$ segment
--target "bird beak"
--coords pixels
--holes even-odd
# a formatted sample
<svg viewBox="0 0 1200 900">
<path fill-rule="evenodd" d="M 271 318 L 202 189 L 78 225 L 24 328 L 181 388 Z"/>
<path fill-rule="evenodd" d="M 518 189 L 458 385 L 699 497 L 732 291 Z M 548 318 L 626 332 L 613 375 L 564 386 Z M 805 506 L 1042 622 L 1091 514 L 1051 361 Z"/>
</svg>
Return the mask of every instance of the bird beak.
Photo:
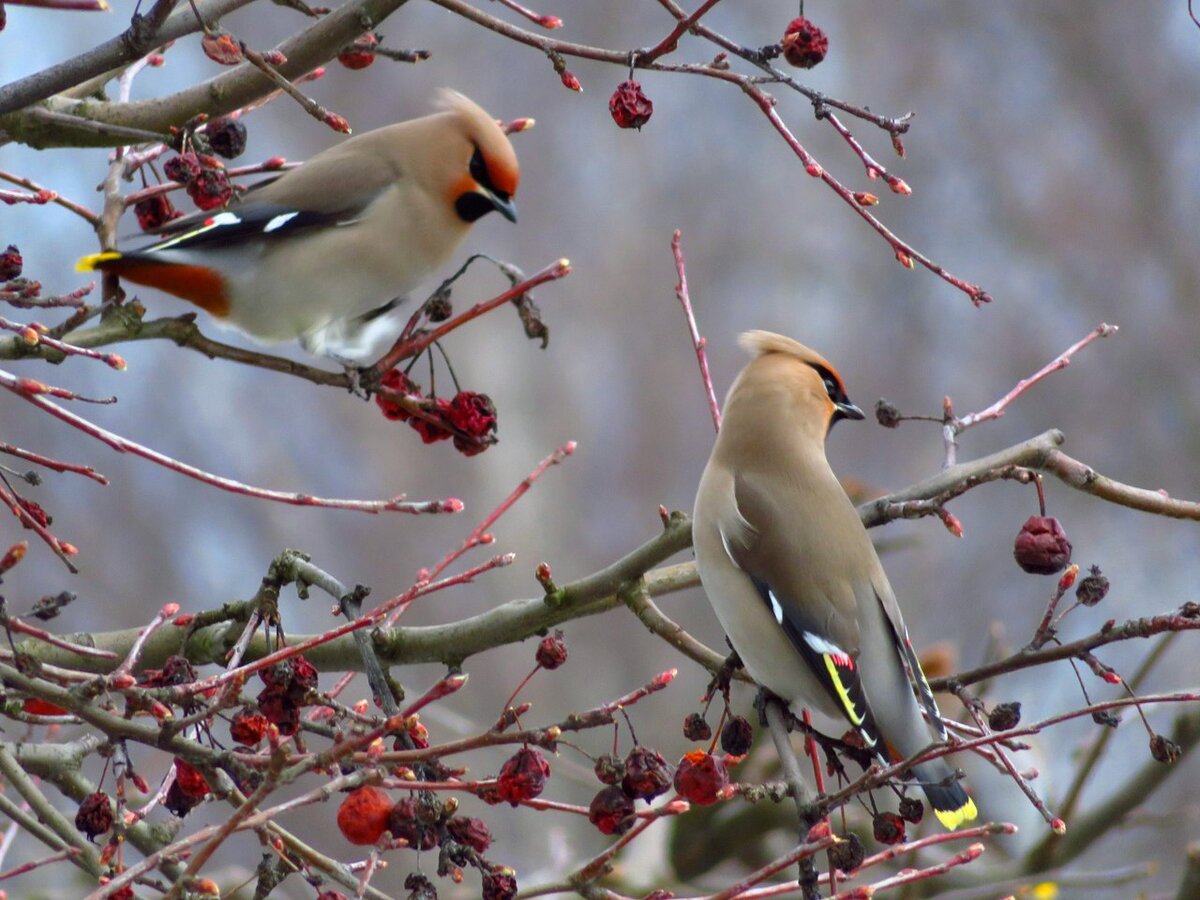
<svg viewBox="0 0 1200 900">
<path fill-rule="evenodd" d="M 866 417 L 861 409 L 847 399 L 845 402 L 835 404 L 835 408 L 844 418 L 855 420 L 862 420 Z"/>
<path fill-rule="evenodd" d="M 511 222 L 517 223 L 517 210 L 514 202 L 509 198 L 503 198 L 497 194 L 480 186 L 479 191 L 493 206 L 498 212 Z"/>
</svg>

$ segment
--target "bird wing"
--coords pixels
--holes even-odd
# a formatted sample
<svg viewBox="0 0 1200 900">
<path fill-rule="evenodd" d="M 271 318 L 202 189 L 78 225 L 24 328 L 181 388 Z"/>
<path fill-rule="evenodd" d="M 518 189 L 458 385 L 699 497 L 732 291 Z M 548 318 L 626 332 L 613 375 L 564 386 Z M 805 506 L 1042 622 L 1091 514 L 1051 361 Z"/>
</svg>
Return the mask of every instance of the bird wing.
<svg viewBox="0 0 1200 900">
<path fill-rule="evenodd" d="M 155 252 L 167 249 L 217 249 L 257 239 L 273 240 L 294 236 L 314 227 L 346 226 L 360 221 L 366 210 L 385 192 L 395 187 L 402 176 L 392 164 L 376 155 L 352 148 L 346 152 L 328 151 L 301 167 L 256 183 L 224 210 L 200 212 L 168 222 L 153 232 L 170 238 L 145 249 Z"/>
<path fill-rule="evenodd" d="M 858 662 L 861 639 L 856 614 L 855 586 L 840 577 L 847 548 L 824 530 L 817 515 L 801 519 L 797 512 L 823 499 L 805 492 L 800 482 L 769 486 L 755 473 L 737 473 L 734 481 L 735 515 L 720 524 L 722 539 L 731 560 L 749 576 L 761 600 L 768 606 L 776 622 L 828 695 L 860 734 L 868 748 L 883 752 L 879 730 L 862 682 Z"/>
</svg>

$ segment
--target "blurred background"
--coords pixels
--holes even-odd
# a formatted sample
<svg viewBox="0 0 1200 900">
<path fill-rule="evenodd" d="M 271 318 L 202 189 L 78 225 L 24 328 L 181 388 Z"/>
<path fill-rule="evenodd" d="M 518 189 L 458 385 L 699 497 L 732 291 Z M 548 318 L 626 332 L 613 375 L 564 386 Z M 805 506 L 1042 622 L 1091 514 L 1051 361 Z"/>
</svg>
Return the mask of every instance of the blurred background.
<svg viewBox="0 0 1200 900">
<path fill-rule="evenodd" d="M 755 105 L 732 85 L 680 74 L 637 74 L 656 111 L 641 133 L 615 128 L 606 101 L 626 73 L 618 67 L 569 58 L 584 93 L 565 91 L 544 55 L 415 0 L 379 27 L 387 46 L 432 50 L 430 61 L 349 71 L 336 64 L 306 91 L 363 130 L 428 113 L 437 87 L 454 86 L 503 119 L 533 115 L 538 127 L 513 139 L 522 163 L 518 226 L 489 215 L 472 233 L 464 251 L 485 251 L 532 272 L 565 255 L 575 274 L 535 293 L 552 333 L 547 351 L 524 339 L 516 315 L 504 308 L 460 330 L 445 343 L 463 387 L 489 393 L 500 411 L 499 446 L 468 460 L 446 443 L 425 447 L 413 431 L 349 395 L 154 343 L 123 345 L 128 373 L 73 359 L 53 371 L 33 362 L 5 368 L 120 403 L 79 410 L 103 426 L 206 470 L 264 487 L 359 498 L 460 496 L 464 515 L 416 518 L 285 507 L 222 493 L 102 446 L 7 394 L 0 396 L 0 439 L 101 470 L 111 486 L 53 474 L 31 495 L 55 517 L 55 532 L 81 549 L 74 578 L 37 542 L 4 587 L 15 608 L 67 588 L 81 597 L 56 624 L 64 632 L 142 624 L 166 600 L 195 611 L 253 594 L 271 559 L 285 547 L 301 548 L 330 573 L 389 598 L 461 540 L 547 453 L 571 438 L 579 448 L 499 522 L 494 551 L 517 553 L 514 566 L 416 604 L 405 622 L 447 622 L 538 591 L 532 568 L 545 559 L 561 583 L 595 571 L 658 532 L 657 504 L 688 511 L 714 434 L 675 287 L 670 234 L 682 227 L 691 294 L 720 396 L 744 362 L 735 335 L 750 327 L 779 330 L 818 348 L 840 368 L 852 399 L 867 409 L 884 396 L 906 413 L 938 415 L 948 393 L 960 415 L 985 407 L 1103 321 L 1121 326 L 992 422 L 963 435 L 959 459 L 985 454 L 1057 426 L 1067 435 L 1066 451 L 1111 477 L 1181 497 L 1200 497 L 1200 241 L 1194 218 L 1200 182 L 1200 34 L 1181 1 L 1151 4 L 1070 2 L 809 2 L 806 14 L 829 34 L 829 58 L 800 79 L 818 90 L 888 115 L 916 113 L 901 161 L 882 132 L 844 116 L 865 147 L 914 189 L 911 198 L 887 192 L 799 95 L 778 89 L 779 111 L 802 143 L 850 188 L 878 193 L 881 220 L 920 250 L 995 298 L 984 309 L 922 268 L 904 270 L 885 243 L 801 166 Z M 1054 581 L 1023 574 L 1012 561 L 1012 540 L 1037 503 L 1032 486 L 985 485 L 951 505 L 965 532 L 956 540 L 935 519 L 893 524 L 873 534 L 894 547 L 884 560 L 918 646 L 948 641 L 962 667 L 976 665 L 994 642 L 1024 644 L 1040 618 Z M 1197 526 L 1108 505 L 1048 481 L 1048 512 L 1061 518 L 1081 567 L 1099 563 L 1114 585 L 1104 605 L 1069 617 L 1063 637 L 1197 599 Z M 631 711 L 640 739 L 673 760 L 688 748 L 679 728 L 708 679 L 620 609 L 567 626 L 568 667 L 533 679 L 531 723 L 546 723 L 621 695 L 671 665 L 682 669 L 677 684 Z M 1134 885 L 1062 889 L 1061 897 L 1174 892 L 1187 842 L 1199 833 L 1196 759 L 1184 758 L 1164 789 L 1070 869 L 1079 874 L 1154 858 L 1159 874 Z M 837 472 L 885 491 L 936 473 L 944 455 L 938 426 L 920 422 L 887 431 L 871 421 L 836 428 L 828 449 Z M 516 866 L 523 887 L 559 877 L 609 843 L 579 819 L 494 807 L 484 813 L 498 838 L 490 856 Z M 10 8 L 0 43 L 0 82 L 36 71 L 120 33 L 132 6 L 118 0 L 109 15 Z M 74 259 L 98 248 L 87 224 L 58 207 L 0 207 L 0 243 L 17 243 L 47 294 L 78 288 Z M 537 10 L 566 20 L 556 37 L 611 49 L 652 46 L 673 26 L 656 3 L 538 0 Z M 532 663 L 532 642 L 470 659 L 470 687 L 427 715 L 435 740 L 483 729 Z M 0 165 L 98 210 L 107 151 L 34 150 L 0 147 Z M 298 161 L 339 139 L 285 98 L 250 116 L 247 162 L 279 154 Z M 1082 704 L 1079 685 L 1066 663 L 1001 679 L 989 698 L 1023 702 L 1026 722 Z M 1041 770 L 1036 785 L 1052 804 L 1063 796 L 1081 748 L 1100 729 L 1088 719 L 1046 733 L 1020 764 Z M 718 4 L 704 22 L 748 47 L 777 42 L 797 8 L 793 1 Z M 192 35 L 135 81 L 135 97 L 158 96 L 218 74 Z M 1083 797 L 1086 809 L 1148 760 L 1146 732 L 1129 715 Z M 304 25 L 300 15 L 259 3 L 221 23 L 251 45 L 267 48 Z M 983 789 L 982 816 L 1021 822 L 1017 851 L 1043 838 L 1045 827 L 1010 782 Z M 546 796 L 585 806 L 596 789 L 587 758 L 564 749 Z M 723 642 L 701 591 L 665 598 L 664 610 L 713 647 Z M 1143 690 L 1196 687 L 1195 641 L 1183 635 Z M 356 856 L 332 827 L 332 807 L 288 822 L 335 856 Z M 329 603 L 287 596 L 288 632 L 327 629 Z M 624 871 L 633 885 L 653 885 L 665 862 L 651 835 Z M 481 267 L 454 289 L 459 308 L 499 292 L 503 279 Z M 1151 645 L 1132 642 L 1098 654 L 1128 676 Z M 376 885 L 396 894 L 412 859 L 398 853 Z M 185 303 L 143 290 L 149 317 L 187 312 Z M 670 60 L 708 62 L 715 48 L 691 37 Z M 440 674 L 426 666 L 396 672 L 418 694 Z M 246 840 L 224 862 L 251 872 L 259 858 Z M 473 773 L 493 774 L 506 753 L 472 757 Z M 22 837 L 6 865 L 43 854 Z M 1155 728 L 1169 732 L 1172 710 L 1148 710 Z M 1119 694 L 1086 673 L 1094 699 Z M 608 736 L 589 734 L 580 745 L 603 753 Z M 311 897 L 304 884 L 288 882 L 279 896 Z M 206 334 L 240 341 L 200 316 Z M 738 711 L 749 715 L 750 693 L 736 693 Z M 168 765 L 142 750 L 154 775 Z M 490 2 L 485 11 L 527 25 Z M 0 541 L 22 536 L 10 519 Z"/>
</svg>

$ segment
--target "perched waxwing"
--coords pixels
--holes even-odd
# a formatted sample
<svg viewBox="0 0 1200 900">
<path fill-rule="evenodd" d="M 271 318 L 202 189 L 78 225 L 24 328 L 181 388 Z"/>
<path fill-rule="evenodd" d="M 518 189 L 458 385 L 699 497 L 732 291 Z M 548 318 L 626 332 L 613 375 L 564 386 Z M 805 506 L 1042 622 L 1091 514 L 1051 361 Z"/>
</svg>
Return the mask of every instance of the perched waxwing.
<svg viewBox="0 0 1200 900">
<path fill-rule="evenodd" d="M 464 95 L 445 90 L 437 113 L 360 134 L 316 155 L 297 168 L 258 183 L 222 211 L 173 220 L 160 230 L 168 238 L 136 252 L 103 252 L 80 259 L 77 269 L 109 271 L 133 283 L 154 287 L 196 304 L 223 322 L 267 344 L 297 338 L 311 353 L 335 356 L 354 345 L 363 327 L 450 259 L 475 221 L 494 209 L 515 223 L 519 166 L 513 147 L 495 120 Z"/>
<path fill-rule="evenodd" d="M 869 749 L 888 765 L 904 759 L 946 736 L 945 726 L 911 644 L 897 601 L 864 526 L 825 457 L 825 439 L 832 425 L 842 419 L 863 419 L 863 413 L 848 399 L 840 376 L 820 355 L 790 338 L 763 331 L 744 333 L 740 343 L 755 356 L 735 380 L 725 402 L 723 424 L 700 483 L 694 510 L 693 540 L 701 582 L 728 637 L 752 678 L 798 710 L 805 705 L 851 722 Z M 942 824 L 951 829 L 976 817 L 976 807 L 943 758 L 915 766 L 912 771 Z"/>
</svg>

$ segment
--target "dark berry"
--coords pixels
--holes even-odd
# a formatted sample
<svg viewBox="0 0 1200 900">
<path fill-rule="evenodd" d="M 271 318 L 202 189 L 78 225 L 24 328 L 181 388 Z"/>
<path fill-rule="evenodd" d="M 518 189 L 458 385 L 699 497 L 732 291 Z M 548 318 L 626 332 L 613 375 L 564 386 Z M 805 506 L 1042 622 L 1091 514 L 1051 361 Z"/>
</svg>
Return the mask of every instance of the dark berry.
<svg viewBox="0 0 1200 900">
<path fill-rule="evenodd" d="M 911 824 L 919 824 L 922 820 L 924 813 L 924 805 L 920 800 L 914 797 L 902 797 L 899 802 L 898 812 L 902 819 Z"/>
<path fill-rule="evenodd" d="M 552 635 L 546 636 L 540 642 L 535 657 L 537 663 L 544 669 L 553 670 L 562 665 L 567 660 L 567 651 L 563 637 L 563 632 L 559 630 Z"/>
<path fill-rule="evenodd" d="M 1101 602 L 1107 594 L 1110 586 L 1109 581 L 1102 573 L 1098 566 L 1091 566 L 1088 574 L 1079 584 L 1076 590 L 1076 598 L 1079 603 L 1089 607 L 1094 606 Z"/>
<path fill-rule="evenodd" d="M 247 138 L 247 130 L 240 120 L 229 117 L 223 117 L 208 123 L 205 132 L 212 150 L 216 154 L 227 159 L 233 159 L 241 155 L 245 150 Z"/>
<path fill-rule="evenodd" d="M 624 761 L 625 775 L 621 783 L 621 788 L 630 798 L 650 800 L 666 792 L 671 785 L 671 775 L 665 759 L 656 751 L 646 747 L 638 746 L 631 750 Z"/>
<path fill-rule="evenodd" d="M 109 831 L 113 824 L 114 816 L 109 797 L 104 791 L 97 791 L 85 796 L 79 807 L 75 819 L 75 827 L 93 841 L 96 837 Z"/>
<path fill-rule="evenodd" d="M 621 835 L 628 831 L 635 823 L 634 802 L 622 789 L 615 786 L 609 786 L 600 790 L 593 799 L 589 807 L 589 819 L 604 835 Z"/>
<path fill-rule="evenodd" d="M 683 730 L 684 736 L 691 741 L 708 741 L 712 736 L 712 732 L 711 728 L 701 713 L 693 712 L 685 718 Z"/>
<path fill-rule="evenodd" d="M 723 762 L 704 750 L 696 750 L 685 754 L 678 764 L 674 779 L 675 790 L 685 799 L 697 805 L 706 805 L 714 803 L 728 783 L 728 776 Z"/>
<path fill-rule="evenodd" d="M 597 779 L 602 783 L 608 785 L 616 785 L 624 778 L 625 772 L 624 762 L 614 754 L 606 753 L 596 759 L 594 769 Z"/>
<path fill-rule="evenodd" d="M 1056 517 L 1030 516 L 1019 532 L 1014 545 L 1014 557 L 1019 566 L 1025 571 L 1032 574 L 1052 575 L 1061 571 L 1070 563 L 1072 546 Z"/>
<path fill-rule="evenodd" d="M 891 845 L 903 842 L 906 837 L 904 820 L 897 814 L 890 812 L 880 812 L 873 817 L 873 833 L 876 840 L 881 843 Z"/>
<path fill-rule="evenodd" d="M 851 832 L 828 850 L 830 863 L 844 873 L 852 872 L 861 866 L 865 858 L 865 848 L 859 836 Z"/>
<path fill-rule="evenodd" d="M 535 749 L 524 747 L 505 762 L 499 774 L 496 785 L 500 799 L 507 801 L 513 806 L 517 806 L 519 802 L 537 797 L 541 794 L 550 775 L 550 767 L 542 754 Z"/>
<path fill-rule="evenodd" d="M 618 85 L 609 102 L 610 113 L 615 123 L 622 128 L 640 128 L 649 121 L 653 113 L 653 103 L 644 93 L 639 83 L 632 80 L 628 80 Z"/>
<path fill-rule="evenodd" d="M 750 723 L 744 716 L 732 716 L 722 729 L 720 739 L 721 746 L 725 753 L 735 756 L 742 756 L 749 752 L 753 741 L 753 729 Z"/>
<path fill-rule="evenodd" d="M 828 40 L 823 30 L 811 23 L 807 18 L 800 17 L 791 21 L 785 30 L 781 45 L 785 59 L 793 66 L 809 69 L 820 63 L 825 57 L 828 50 Z"/>
<path fill-rule="evenodd" d="M 1021 702 L 1007 702 L 998 704 L 989 712 L 989 727 L 994 731 L 1004 731 L 1015 727 L 1019 724 L 1021 717 Z"/>
</svg>

